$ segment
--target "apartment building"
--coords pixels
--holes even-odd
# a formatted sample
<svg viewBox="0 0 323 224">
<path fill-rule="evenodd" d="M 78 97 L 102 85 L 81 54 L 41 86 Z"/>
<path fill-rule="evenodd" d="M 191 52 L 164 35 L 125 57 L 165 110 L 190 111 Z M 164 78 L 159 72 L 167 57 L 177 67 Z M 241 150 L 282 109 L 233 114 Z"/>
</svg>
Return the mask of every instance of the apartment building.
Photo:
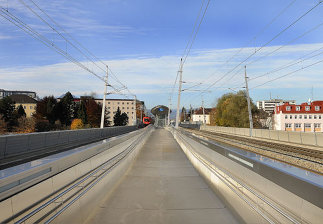
<svg viewBox="0 0 323 224">
<path fill-rule="evenodd" d="M 275 107 L 274 118 L 274 129 L 277 130 L 293 131 L 314 132 L 322 132 L 323 122 L 323 101 L 314 101 L 310 103 L 303 103 L 300 105 L 292 105 L 288 103 L 281 105 Z"/>
<path fill-rule="evenodd" d="M 131 125 L 138 124 L 141 118 L 145 113 L 146 109 L 143 101 L 128 99 L 106 99 L 106 109 L 109 113 L 109 120 L 111 123 L 111 125 L 114 125 L 113 120 L 113 118 L 116 112 L 118 107 L 120 108 L 122 114 L 124 111 L 128 116 L 128 125 Z M 97 103 L 102 105 L 103 101 L 103 99 L 94 99 Z"/>
<path fill-rule="evenodd" d="M 28 91 L 19 91 L 15 90 L 15 91 L 0 89 L 0 99 L 4 98 L 8 96 L 15 95 L 26 95 L 34 99 L 36 99 L 36 92 Z"/>
<path fill-rule="evenodd" d="M 27 118 L 32 117 L 32 116 L 36 111 L 36 109 L 37 101 L 31 97 L 28 96 L 23 94 L 18 94 L 14 95 L 10 95 L 9 98 L 11 98 L 11 100 L 15 102 L 15 106 L 16 108 L 20 106 L 18 105 L 22 105 L 25 111 L 26 115 Z"/>
<path fill-rule="evenodd" d="M 257 101 L 256 104 L 258 109 L 261 109 L 270 114 L 272 114 L 274 111 L 276 106 L 286 104 L 284 103 L 288 103 L 295 106 L 296 102 L 295 100 L 291 100 L 275 99 L 271 99 L 269 100 Z"/>
</svg>

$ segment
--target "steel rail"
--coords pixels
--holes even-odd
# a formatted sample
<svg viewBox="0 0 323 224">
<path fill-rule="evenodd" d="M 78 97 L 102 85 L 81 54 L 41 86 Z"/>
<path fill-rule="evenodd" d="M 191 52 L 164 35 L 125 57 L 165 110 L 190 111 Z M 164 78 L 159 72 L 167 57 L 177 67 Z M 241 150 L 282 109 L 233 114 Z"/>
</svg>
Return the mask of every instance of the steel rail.
<svg viewBox="0 0 323 224">
<path fill-rule="evenodd" d="M 245 189 L 249 191 L 250 193 L 258 198 L 263 202 L 272 208 L 277 212 L 292 222 L 295 223 L 299 224 L 300 222 L 293 217 L 291 216 L 276 205 L 268 200 L 264 197 L 259 194 L 253 189 L 233 176 L 229 173 L 218 167 L 212 161 L 208 160 L 196 153 L 192 145 L 186 141 L 181 137 L 182 140 L 186 142 L 186 144 L 188 144 L 192 150 L 190 150 L 193 156 L 206 166 L 208 167 L 211 172 L 218 176 L 217 174 L 221 175 L 223 177 L 219 179 L 224 179 L 232 184 L 234 187 L 234 184 L 228 180 L 222 175 L 216 171 L 216 169 L 220 170 L 223 174 L 229 177 L 244 188 Z M 248 202 L 241 197 L 239 195 L 234 189 L 226 184 L 230 189 L 234 191 L 237 195 L 250 205 Z M 265 214 L 265 217 L 262 215 L 267 221 L 271 223 L 276 223 L 271 221 Z M 254 208 L 258 213 L 258 208 L 252 206 L 252 208 Z M 217 168 L 215 169 L 211 166 L 208 164 L 212 164 L 212 165 Z M 261 215 L 262 213 L 263 212 L 259 213 Z"/>
</svg>

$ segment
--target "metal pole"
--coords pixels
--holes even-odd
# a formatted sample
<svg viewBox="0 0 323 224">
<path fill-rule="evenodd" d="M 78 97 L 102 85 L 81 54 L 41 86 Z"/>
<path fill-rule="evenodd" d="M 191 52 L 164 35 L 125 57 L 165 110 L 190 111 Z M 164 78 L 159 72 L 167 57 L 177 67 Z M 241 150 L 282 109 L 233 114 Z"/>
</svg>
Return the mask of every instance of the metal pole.
<svg viewBox="0 0 323 224">
<path fill-rule="evenodd" d="M 141 104 L 140 108 L 141 116 L 141 123 L 143 119 L 142 114 L 143 109 L 143 105 Z"/>
<path fill-rule="evenodd" d="M 137 112 L 136 103 L 136 95 L 134 95 L 134 112 L 133 121 L 133 125 L 136 125 L 137 124 L 136 120 L 137 122 L 136 110 Z"/>
<path fill-rule="evenodd" d="M 168 115 L 168 122 L 167 123 L 169 127 L 170 124 L 170 111 L 171 101 L 171 97 L 169 98 L 169 102 Z"/>
<path fill-rule="evenodd" d="M 107 68 L 106 76 L 105 81 L 105 85 L 103 97 L 102 109 L 101 116 L 101 121 L 100 128 L 104 128 L 105 111 L 106 99 L 107 92 L 108 80 L 108 66 L 106 66 Z"/>
<path fill-rule="evenodd" d="M 248 79 L 246 69 L 246 65 L 245 68 L 245 77 L 246 89 L 247 101 L 248 105 L 249 121 L 250 122 L 249 135 L 252 136 L 253 122 L 251 109 L 250 100 L 249 94 L 248 83 Z"/>
<path fill-rule="evenodd" d="M 182 89 L 181 91 L 182 83 L 182 69 L 183 63 L 182 65 L 182 60 L 181 58 L 180 70 L 178 71 L 180 76 L 179 83 L 178 98 L 177 106 L 176 117 L 176 123 L 175 128 L 178 129 L 179 123 L 179 115 L 180 101 L 181 93 Z"/>
<path fill-rule="evenodd" d="M 203 125 L 205 126 L 206 125 L 205 112 L 204 103 L 203 94 L 202 97 L 202 102 L 203 116 Z"/>
</svg>

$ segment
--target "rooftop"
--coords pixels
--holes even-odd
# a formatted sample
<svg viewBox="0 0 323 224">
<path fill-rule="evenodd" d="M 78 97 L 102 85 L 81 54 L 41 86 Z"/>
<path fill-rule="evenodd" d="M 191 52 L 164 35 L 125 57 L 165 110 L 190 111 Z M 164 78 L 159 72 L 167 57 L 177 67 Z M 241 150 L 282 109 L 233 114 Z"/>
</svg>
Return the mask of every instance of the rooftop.
<svg viewBox="0 0 323 224">
<path fill-rule="evenodd" d="M 15 95 L 11 95 L 8 97 L 12 99 L 10 100 L 12 100 L 17 104 L 22 104 L 29 103 L 36 104 L 37 102 L 36 100 L 26 95 L 22 94 L 13 94 Z"/>
</svg>

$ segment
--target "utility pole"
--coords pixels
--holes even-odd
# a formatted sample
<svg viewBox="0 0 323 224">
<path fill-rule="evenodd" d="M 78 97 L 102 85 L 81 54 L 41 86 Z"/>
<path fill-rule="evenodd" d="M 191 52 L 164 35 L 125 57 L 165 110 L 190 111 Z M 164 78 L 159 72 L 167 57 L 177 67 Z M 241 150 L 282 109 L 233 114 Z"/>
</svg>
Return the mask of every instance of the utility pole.
<svg viewBox="0 0 323 224">
<path fill-rule="evenodd" d="M 136 103 L 136 95 L 134 95 L 134 104 L 133 102 L 134 106 L 134 110 L 133 121 L 133 125 L 136 125 L 137 124 L 136 120 L 137 122 L 136 110 L 137 112 Z"/>
<path fill-rule="evenodd" d="M 181 57 L 180 70 L 178 71 L 180 76 L 179 83 L 178 98 L 177 106 L 176 117 L 176 123 L 175 128 L 178 129 L 179 123 L 179 117 L 180 101 L 181 93 L 182 89 L 181 91 L 182 83 L 182 68 L 183 66 L 182 59 Z"/>
<path fill-rule="evenodd" d="M 202 97 L 202 102 L 203 116 L 203 125 L 205 126 L 206 125 L 205 112 L 204 103 L 203 94 Z"/>
<path fill-rule="evenodd" d="M 104 93 L 103 98 L 102 108 L 101 117 L 101 121 L 100 128 L 104 128 L 105 113 L 106 97 L 107 93 L 108 79 L 108 66 L 106 66 L 107 68 L 106 76 L 105 80 L 104 84 L 105 83 Z"/>
<path fill-rule="evenodd" d="M 247 101 L 248 105 L 249 121 L 250 122 L 249 135 L 252 137 L 253 122 L 251 110 L 250 99 L 249 94 L 248 83 L 248 79 L 246 69 L 246 65 L 245 68 L 245 77 L 246 89 Z"/>
</svg>

